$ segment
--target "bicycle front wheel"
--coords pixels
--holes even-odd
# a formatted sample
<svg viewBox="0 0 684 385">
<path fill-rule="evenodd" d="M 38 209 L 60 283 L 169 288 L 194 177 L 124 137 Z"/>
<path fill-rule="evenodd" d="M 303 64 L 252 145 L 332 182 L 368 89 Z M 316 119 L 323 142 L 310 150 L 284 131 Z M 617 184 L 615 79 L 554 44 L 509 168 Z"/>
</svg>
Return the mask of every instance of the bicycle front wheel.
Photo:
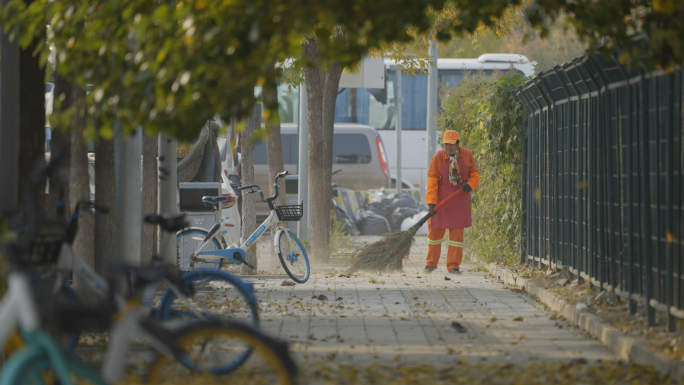
<svg viewBox="0 0 684 385">
<path fill-rule="evenodd" d="M 240 321 L 258 327 L 258 321 L 257 301 L 253 291 L 252 284 L 243 282 L 238 278 L 224 271 L 203 269 L 183 274 L 181 278 L 182 283 L 187 286 L 194 285 L 197 292 L 195 296 L 185 299 L 178 298 L 174 292 L 169 289 L 164 292 L 157 314 L 157 319 L 161 321 L 168 321 L 173 318 L 227 318 Z M 202 311 L 209 311 L 209 314 L 194 314 L 186 301 L 192 302 Z"/>
<path fill-rule="evenodd" d="M 250 359 L 245 365 L 242 379 L 249 377 L 246 383 L 261 384 L 295 384 L 298 369 L 289 354 L 287 343 L 275 340 L 247 325 L 233 321 L 215 322 L 200 321 L 185 326 L 174 333 L 176 344 L 183 353 L 176 356 L 176 361 L 169 360 L 166 355 L 159 355 L 151 365 L 147 381 L 149 383 L 178 383 L 181 374 L 186 374 L 189 367 L 194 373 L 195 377 L 210 374 L 223 374 L 237 369 L 252 351 Z M 207 383 L 213 382 L 209 378 Z"/>
<path fill-rule="evenodd" d="M 220 269 L 222 261 L 221 259 L 205 263 L 201 262 L 192 261 L 191 258 L 209 233 L 205 230 L 193 228 L 182 230 L 177 233 L 177 259 L 178 267 L 183 271 L 192 271 L 198 269 Z M 214 237 L 204 251 L 212 251 L 222 249 L 217 240 Z"/>
<path fill-rule="evenodd" d="M 304 283 L 309 279 L 310 273 L 310 264 L 304 247 L 298 238 L 288 230 L 279 230 L 275 237 L 275 248 L 283 268 L 290 278 L 299 283 Z"/>
<path fill-rule="evenodd" d="M 60 378 L 54 370 L 51 362 L 46 352 L 38 346 L 31 345 L 11 356 L 4 366 L 0 378 L 0 384 L 25 385 L 43 385 L 47 383 L 68 383 L 102 385 L 107 384 L 90 368 L 73 357 L 67 356 L 63 356 L 66 372 L 69 378 Z"/>
</svg>

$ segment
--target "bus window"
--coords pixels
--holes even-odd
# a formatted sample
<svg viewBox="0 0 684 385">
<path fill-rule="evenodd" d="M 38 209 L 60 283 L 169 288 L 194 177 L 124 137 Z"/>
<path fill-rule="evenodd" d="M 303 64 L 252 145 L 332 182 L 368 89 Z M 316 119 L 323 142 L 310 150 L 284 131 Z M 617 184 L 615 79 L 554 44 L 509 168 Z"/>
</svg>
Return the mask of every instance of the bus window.
<svg viewBox="0 0 684 385">
<path fill-rule="evenodd" d="M 464 78 L 464 73 L 460 70 L 439 70 L 439 82 L 450 87 L 454 87 L 458 83 Z"/>
<path fill-rule="evenodd" d="M 281 123 L 298 123 L 299 115 L 299 89 L 295 88 L 289 89 L 288 85 L 279 85 L 277 89 L 278 89 L 279 116 Z"/>
<path fill-rule="evenodd" d="M 388 72 L 386 100 L 378 100 L 377 95 L 381 97 L 381 93 L 371 93 L 366 89 L 346 89 L 339 94 L 337 99 L 335 119 L 335 123 L 349 123 L 368 124 L 379 130 L 395 129 L 394 83 L 396 75 L 392 72 Z M 404 101 L 402 108 L 402 129 L 411 130 L 426 130 L 427 108 L 427 75 L 418 73 L 414 75 L 402 74 L 402 94 Z"/>
</svg>

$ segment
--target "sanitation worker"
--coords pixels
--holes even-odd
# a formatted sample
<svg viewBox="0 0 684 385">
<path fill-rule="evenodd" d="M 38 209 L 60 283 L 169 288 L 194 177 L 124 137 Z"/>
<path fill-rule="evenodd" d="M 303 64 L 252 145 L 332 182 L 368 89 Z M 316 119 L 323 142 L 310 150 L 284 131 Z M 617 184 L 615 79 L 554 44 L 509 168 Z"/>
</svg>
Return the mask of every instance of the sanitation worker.
<svg viewBox="0 0 684 385">
<path fill-rule="evenodd" d="M 438 211 L 436 215 L 428 220 L 428 251 L 424 273 L 432 273 L 437 267 L 441 252 L 441 245 L 447 229 L 449 234 L 447 260 L 447 268 L 450 274 L 461 274 L 460 267 L 462 259 L 464 235 L 464 229 L 472 226 L 470 192 L 476 189 L 479 183 L 479 174 L 470 150 L 460 146 L 460 136 L 458 132 L 452 130 L 444 131 L 442 138 L 443 149 L 434 154 L 429 165 L 426 201 L 430 211 L 440 202 L 456 191 L 461 190 L 466 192 L 448 203 Z"/>
</svg>

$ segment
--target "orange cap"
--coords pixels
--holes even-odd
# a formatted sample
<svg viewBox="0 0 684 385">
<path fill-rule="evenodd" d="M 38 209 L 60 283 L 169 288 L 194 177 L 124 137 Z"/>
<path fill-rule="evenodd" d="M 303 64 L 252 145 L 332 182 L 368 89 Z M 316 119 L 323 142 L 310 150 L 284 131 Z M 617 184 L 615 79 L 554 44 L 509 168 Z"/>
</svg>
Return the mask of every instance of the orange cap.
<svg viewBox="0 0 684 385">
<path fill-rule="evenodd" d="M 445 143 L 454 144 L 458 141 L 459 141 L 460 137 L 459 133 L 456 131 L 450 130 L 446 130 L 448 131 L 445 131 L 442 138 L 442 142 L 443 144 Z"/>
</svg>

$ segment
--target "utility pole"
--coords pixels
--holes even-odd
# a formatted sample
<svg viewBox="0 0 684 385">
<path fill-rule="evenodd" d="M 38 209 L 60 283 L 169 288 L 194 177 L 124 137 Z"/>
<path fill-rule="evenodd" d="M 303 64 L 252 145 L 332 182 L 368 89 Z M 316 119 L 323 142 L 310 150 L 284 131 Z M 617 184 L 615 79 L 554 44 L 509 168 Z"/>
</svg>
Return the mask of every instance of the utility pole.
<svg viewBox="0 0 684 385">
<path fill-rule="evenodd" d="M 310 215 L 309 211 L 308 176 L 308 106 L 306 88 L 304 83 L 299 88 L 300 107 L 298 128 L 299 142 L 298 177 L 298 201 L 303 201 L 303 217 L 298 223 L 298 238 L 308 240 L 309 238 L 309 227 Z"/>
<path fill-rule="evenodd" d="M 141 162 L 143 130 L 139 127 L 134 134 L 126 138 L 120 123 L 117 123 L 115 129 L 115 160 L 117 195 L 118 258 L 119 262 L 139 266 L 141 262 L 141 222 L 140 213 L 142 209 L 141 193 L 142 177 L 142 166 Z"/>
<path fill-rule="evenodd" d="M 430 59 L 433 64 L 428 68 L 428 92 L 427 115 L 427 133 L 426 137 L 427 145 L 427 156 L 425 169 L 427 172 L 432 156 L 437 152 L 436 145 L 437 141 L 436 132 L 436 128 L 438 85 L 438 70 L 437 66 L 438 60 L 438 50 L 437 41 L 433 40 L 430 40 L 429 45 L 429 53 Z M 427 177 L 422 187 L 422 193 L 425 194 L 427 190 Z"/>
<path fill-rule="evenodd" d="M 177 170 L 176 147 L 176 140 L 169 136 L 164 134 L 160 134 L 158 140 L 159 155 L 158 158 L 158 201 L 159 206 L 158 211 L 161 216 L 169 216 L 178 214 L 178 208 L 176 199 L 177 191 Z M 165 263 L 170 264 L 176 264 L 177 251 L 176 248 L 176 235 L 160 230 L 161 234 L 160 239 L 160 255 Z"/>
<path fill-rule="evenodd" d="M 13 210 L 17 209 L 19 187 L 18 183 L 19 141 L 19 48 L 16 42 L 11 42 L 8 33 L 0 32 L 1 36 L 0 41 L 0 83 L 0 177 L 4 187 L 0 189 L 0 212 Z M 2 0 L 3 7 L 8 4 L 9 0 Z"/>
<path fill-rule="evenodd" d="M 402 105 L 403 101 L 401 84 L 402 73 L 398 64 L 393 66 L 396 74 L 395 90 L 395 94 L 396 130 L 396 193 L 399 194 L 402 192 L 402 165 L 401 158 L 402 144 L 401 140 L 402 122 Z"/>
</svg>

